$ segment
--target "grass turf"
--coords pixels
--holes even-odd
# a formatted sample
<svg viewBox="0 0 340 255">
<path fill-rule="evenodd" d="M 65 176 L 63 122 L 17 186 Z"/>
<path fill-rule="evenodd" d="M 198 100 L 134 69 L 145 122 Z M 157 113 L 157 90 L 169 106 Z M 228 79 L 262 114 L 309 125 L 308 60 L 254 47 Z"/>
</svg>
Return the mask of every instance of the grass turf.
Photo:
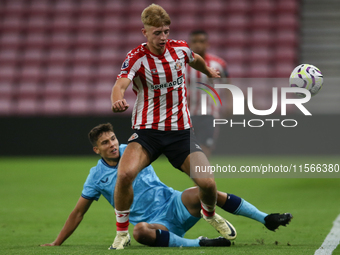
<svg viewBox="0 0 340 255">
<path fill-rule="evenodd" d="M 121 251 L 107 251 L 115 235 L 115 218 L 113 209 L 102 196 L 98 202 L 94 202 L 76 231 L 61 247 L 40 247 L 39 244 L 52 242 L 56 237 L 81 194 L 83 184 L 91 167 L 95 165 L 98 158 L 94 157 L 20 157 L 6 158 L 2 157 L 0 161 L 1 176 L 0 181 L 0 194 L 1 198 L 0 215 L 0 254 L 111 254 L 117 252 L 127 254 L 195 254 L 312 254 L 320 246 L 332 227 L 332 222 L 340 212 L 339 196 L 340 192 L 340 179 L 282 179 L 248 178 L 233 179 L 227 178 L 215 179 L 219 190 L 232 193 L 242 197 L 262 210 L 268 213 L 275 212 L 291 212 L 295 218 L 287 228 L 282 227 L 275 233 L 267 230 L 262 224 L 246 218 L 229 214 L 220 209 L 216 210 L 237 228 L 238 236 L 232 247 L 218 248 L 154 248 L 143 246 L 132 240 L 132 246 Z M 337 157 L 243 157 L 227 157 L 228 162 L 236 166 L 256 164 L 260 161 L 275 165 L 295 163 L 299 164 L 324 162 L 329 163 L 340 163 Z M 161 158 L 153 164 L 160 179 L 169 186 L 182 191 L 192 185 L 192 181 L 182 173 L 172 168 L 165 158 Z M 201 235 L 216 238 L 219 234 L 202 220 L 186 233 L 186 238 L 196 238 Z M 340 254 L 338 247 L 332 254 Z"/>
</svg>

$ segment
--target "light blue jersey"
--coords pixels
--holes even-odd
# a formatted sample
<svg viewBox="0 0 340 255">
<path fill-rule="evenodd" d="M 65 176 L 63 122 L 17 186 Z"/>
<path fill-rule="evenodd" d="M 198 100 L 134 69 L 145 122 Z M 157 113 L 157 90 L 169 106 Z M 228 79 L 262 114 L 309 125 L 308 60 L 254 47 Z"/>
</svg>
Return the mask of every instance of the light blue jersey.
<svg viewBox="0 0 340 255">
<path fill-rule="evenodd" d="M 150 164 L 139 173 L 133 183 L 134 197 L 132 205 L 130 209 L 130 215 L 129 220 L 134 225 L 140 222 L 155 223 L 161 224 L 165 226 L 172 232 L 180 236 L 184 236 L 185 232 L 193 226 L 199 219 L 190 215 L 181 200 L 181 192 L 175 190 L 167 186 L 161 182 L 155 173 L 153 168 Z M 98 200 L 101 194 L 105 197 L 110 204 L 114 207 L 114 193 L 117 177 L 117 166 L 110 166 L 101 158 L 97 165 L 91 169 L 83 188 L 82 197 L 91 200 Z M 122 155 L 127 145 L 123 144 L 119 146 L 120 155 Z"/>
</svg>

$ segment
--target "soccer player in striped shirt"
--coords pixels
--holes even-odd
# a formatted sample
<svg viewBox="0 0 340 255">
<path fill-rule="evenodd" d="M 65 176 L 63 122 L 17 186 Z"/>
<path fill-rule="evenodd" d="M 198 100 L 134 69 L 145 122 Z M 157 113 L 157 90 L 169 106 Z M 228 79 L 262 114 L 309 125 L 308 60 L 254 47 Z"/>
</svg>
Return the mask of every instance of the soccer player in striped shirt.
<svg viewBox="0 0 340 255">
<path fill-rule="evenodd" d="M 203 218 L 219 231 L 223 237 L 230 239 L 231 229 L 223 218 L 215 213 L 217 194 L 216 184 L 212 174 L 193 176 L 195 165 L 208 167 L 210 164 L 192 133 L 190 116 L 187 103 L 187 91 L 185 85 L 185 65 L 188 64 L 192 67 L 202 72 L 210 78 L 220 78 L 219 72 L 207 66 L 202 57 L 192 52 L 185 41 L 168 40 L 171 21 L 169 16 L 161 6 L 153 4 L 143 10 L 141 17 L 144 26 L 141 31 L 148 41 L 129 52 L 122 66 L 121 71 L 113 88 L 111 98 L 113 112 L 124 112 L 129 106 L 124 98 L 124 94 L 131 81 L 133 82 L 133 90 L 137 96 L 132 115 L 132 126 L 134 132 L 128 141 L 128 145 L 118 167 L 118 176 L 114 194 L 117 225 L 117 235 L 112 248 L 119 247 L 126 237 L 129 223 L 129 214 L 133 199 L 132 183 L 140 171 L 155 160 L 163 153 L 169 160 L 172 165 L 190 176 L 199 188 Z"/>
<path fill-rule="evenodd" d="M 187 65 L 186 74 L 188 85 L 188 98 L 192 124 L 195 132 L 195 135 L 203 151 L 208 158 L 211 154 L 217 134 L 217 127 L 214 128 L 212 124 L 213 120 L 221 118 L 221 115 L 225 117 L 227 113 L 227 105 L 231 105 L 226 103 L 230 97 L 230 94 L 226 93 L 226 90 L 220 90 L 216 89 L 222 99 L 223 105 L 218 102 L 216 104 L 209 96 L 207 99 L 206 115 L 202 115 L 201 110 L 201 95 L 202 91 L 196 87 L 204 87 L 201 83 L 207 84 L 213 86 L 213 85 L 209 83 L 208 77 L 204 74 L 188 66 Z M 208 66 L 217 70 L 220 72 L 221 80 L 222 83 L 229 83 L 228 79 L 229 75 L 227 69 L 227 63 L 222 59 L 207 52 L 208 46 L 208 34 L 203 30 L 195 30 L 190 33 L 189 38 L 189 47 L 203 58 Z"/>
</svg>

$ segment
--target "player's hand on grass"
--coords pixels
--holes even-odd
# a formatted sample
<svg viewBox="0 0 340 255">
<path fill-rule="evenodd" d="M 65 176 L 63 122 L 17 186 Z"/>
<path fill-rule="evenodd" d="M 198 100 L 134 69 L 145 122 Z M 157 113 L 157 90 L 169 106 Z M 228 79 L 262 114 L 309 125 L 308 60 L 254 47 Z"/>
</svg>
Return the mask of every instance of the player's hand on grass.
<svg viewBox="0 0 340 255">
<path fill-rule="evenodd" d="M 123 112 L 128 109 L 129 105 L 125 99 L 121 99 L 123 100 L 118 100 L 113 103 L 112 106 L 112 111 L 115 112 Z"/>
<path fill-rule="evenodd" d="M 220 71 L 217 70 L 213 68 L 208 67 L 209 73 L 209 75 L 206 75 L 210 78 L 218 78 L 222 77 L 220 75 Z"/>
</svg>

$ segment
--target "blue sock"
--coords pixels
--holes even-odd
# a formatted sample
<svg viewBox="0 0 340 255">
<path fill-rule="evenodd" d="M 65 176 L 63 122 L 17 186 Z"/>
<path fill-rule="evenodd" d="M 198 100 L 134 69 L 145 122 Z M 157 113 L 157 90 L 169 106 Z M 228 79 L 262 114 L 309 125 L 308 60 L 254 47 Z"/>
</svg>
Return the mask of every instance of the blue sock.
<svg viewBox="0 0 340 255">
<path fill-rule="evenodd" d="M 178 236 L 173 233 L 163 230 L 156 229 L 156 237 L 155 246 L 160 247 L 181 247 L 179 246 L 186 247 L 199 247 L 199 240 L 197 239 L 189 239 L 183 238 Z"/>
<path fill-rule="evenodd" d="M 199 247 L 199 240 L 197 239 L 189 239 L 183 238 L 173 233 L 169 232 L 170 236 L 169 243 L 169 247 Z"/>
<path fill-rule="evenodd" d="M 264 219 L 268 214 L 265 213 L 260 211 L 254 206 L 248 202 L 243 199 L 232 194 L 228 194 L 228 197 L 225 204 L 221 208 L 231 213 L 236 215 L 240 215 L 253 219 L 262 223 L 265 224 L 265 220 Z"/>
</svg>

